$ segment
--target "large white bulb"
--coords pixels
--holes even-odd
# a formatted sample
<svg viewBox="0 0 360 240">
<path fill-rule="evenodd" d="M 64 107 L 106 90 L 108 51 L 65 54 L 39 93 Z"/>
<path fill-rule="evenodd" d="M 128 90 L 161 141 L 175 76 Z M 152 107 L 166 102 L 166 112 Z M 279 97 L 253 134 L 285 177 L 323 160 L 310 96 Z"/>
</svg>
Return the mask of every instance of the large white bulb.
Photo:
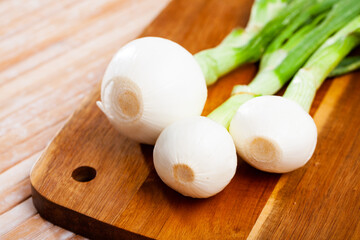
<svg viewBox="0 0 360 240">
<path fill-rule="evenodd" d="M 313 154 L 317 140 L 317 128 L 311 116 L 299 105 L 291 100 L 277 96 L 261 96 L 248 101 L 240 107 L 231 122 L 229 130 L 232 137 L 235 143 L 238 154 L 247 162 L 251 165 L 261 170 L 269 172 L 282 173 L 292 171 L 306 164 Z"/>
<path fill-rule="evenodd" d="M 232 138 L 225 128 L 219 124 L 208 118 L 199 116 L 178 121 L 166 128 L 160 135 L 155 145 L 153 156 L 155 169 L 162 180 L 169 186 L 183 195 L 198 198 L 204 198 L 212 196 L 216 194 L 226 187 L 236 172 L 237 162 L 236 150 Z"/>
<path fill-rule="evenodd" d="M 97 104 L 107 116 L 111 123 L 124 135 L 141 143 L 154 144 L 158 136 L 163 129 L 170 124 L 180 119 L 191 116 L 199 116 L 203 109 L 207 96 L 207 92 L 206 83 L 199 65 L 194 58 L 188 51 L 178 44 L 166 39 L 155 37 L 145 37 L 133 41 L 127 44 L 118 51 L 109 64 L 102 81 L 101 92 L 101 101 Z"/>
</svg>

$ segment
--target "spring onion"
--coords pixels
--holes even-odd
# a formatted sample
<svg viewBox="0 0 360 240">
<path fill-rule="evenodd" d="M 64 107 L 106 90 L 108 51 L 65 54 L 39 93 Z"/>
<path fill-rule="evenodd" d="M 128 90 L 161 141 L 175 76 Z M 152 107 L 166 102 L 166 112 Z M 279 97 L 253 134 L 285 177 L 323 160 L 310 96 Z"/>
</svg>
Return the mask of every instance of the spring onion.
<svg viewBox="0 0 360 240">
<path fill-rule="evenodd" d="M 308 113 L 316 92 L 328 75 L 349 52 L 355 47 L 360 44 L 360 16 L 358 16 L 325 42 L 311 57 L 301 69 L 297 73 L 289 85 L 283 97 L 275 96 L 264 96 L 258 97 L 247 102 L 240 107 L 231 122 L 229 130 L 234 140 L 239 155 L 246 161 L 253 166 L 261 170 L 270 172 L 281 173 L 292 171 L 306 164 L 313 154 L 317 140 L 317 132 L 315 123 Z"/>
<path fill-rule="evenodd" d="M 169 186 L 184 195 L 199 198 L 209 197 L 219 192 L 228 184 L 235 174 L 237 163 L 237 159 L 235 146 L 230 135 L 227 130 L 217 123 L 207 118 L 198 116 L 188 119 L 181 120 L 170 125 L 161 133 L 155 145 L 154 152 L 154 165 L 157 172 L 161 179 Z M 217 53 L 225 51 L 231 46 L 237 46 L 244 45 L 279 11 L 285 7 L 286 0 L 256 0 L 252 8 L 250 19 L 246 29 L 236 29 L 229 34 L 215 51 Z M 194 56 L 203 68 L 207 63 L 203 63 L 201 56 L 214 53 L 214 50 L 209 50 Z M 209 86 L 214 80 L 206 82 Z M 203 144 L 204 140 L 207 144 Z"/>
<path fill-rule="evenodd" d="M 207 118 L 203 117 L 195 117 L 188 119 L 181 120 L 168 126 L 160 135 L 155 145 L 153 157 L 155 169 L 160 177 L 167 185 L 186 196 L 197 197 L 209 197 L 219 192 L 229 183 L 235 172 L 236 166 L 236 155 L 233 142 L 229 140 L 230 136 L 226 129 L 229 125 L 231 119 L 234 115 L 241 104 L 261 94 L 266 94 L 279 89 L 280 85 L 286 82 L 286 80 L 276 84 L 276 87 L 271 85 L 275 83 L 270 78 L 270 84 L 267 84 L 264 79 L 260 81 L 266 84 L 257 84 L 255 93 L 250 86 L 243 86 L 243 91 L 239 92 L 210 114 Z M 303 44 L 308 44 L 310 37 L 315 38 L 322 34 L 329 36 L 352 19 L 348 16 L 355 17 L 359 12 L 350 10 L 348 14 L 340 15 L 338 9 L 344 10 L 350 0 L 346 0 L 340 4 L 336 5 L 322 23 L 309 33 L 292 49 L 284 60 L 293 58 L 299 52 L 304 50 Z M 303 63 L 327 38 L 322 37 L 319 39 L 315 40 L 310 49 L 305 51 L 306 56 L 299 58 L 300 63 L 292 70 L 296 71 Z M 320 31 L 318 27 L 326 29 Z M 280 63 L 281 69 L 285 67 Z M 218 185 L 213 181 L 219 181 Z M 312 34 L 315 30 L 316 34 Z"/>
<path fill-rule="evenodd" d="M 312 30 L 323 20 L 326 15 L 326 13 L 321 14 L 314 19 L 315 20 L 311 19 L 319 12 L 315 11 L 312 11 L 313 14 L 308 14 L 310 13 L 300 15 L 296 20 L 288 25 L 274 41 L 270 44 L 262 57 L 260 62 L 259 71 L 264 71 L 271 70 L 278 66 L 284 59 L 288 55 L 289 51 L 293 49 L 299 42 L 302 38 Z M 319 13 L 323 9 L 315 9 L 320 10 Z M 305 24 L 304 27 L 300 25 Z M 307 24 L 305 23 L 310 22 Z"/>
<path fill-rule="evenodd" d="M 250 18 L 245 29 L 241 28 L 234 29 L 220 44 L 219 47 L 240 47 L 247 44 L 254 36 L 260 32 L 268 22 L 276 17 L 280 11 L 287 7 L 291 0 L 255 0 L 253 4 L 251 9 Z M 200 55 L 203 54 L 210 56 L 214 53 L 213 49 L 204 50 Z"/>
<path fill-rule="evenodd" d="M 351 56 L 353 57 L 348 57 L 346 58 L 342 61 L 339 64 L 329 75 L 329 77 L 334 77 L 346 74 L 353 71 L 360 69 L 360 56 Z"/>
<path fill-rule="evenodd" d="M 259 16 L 266 16 L 262 19 L 254 18 L 258 20 L 251 22 L 250 20 L 248 27 L 244 30 L 236 30 L 229 35 L 222 44 L 217 47 L 199 52 L 195 56 L 201 67 L 208 85 L 213 84 L 220 77 L 233 70 L 237 67 L 245 63 L 258 61 L 261 57 L 268 44 L 290 23 L 307 11 L 313 6 L 320 4 L 323 2 L 333 2 L 336 0 L 294 0 L 290 1 L 275 1 L 273 5 L 269 2 L 266 11 L 259 11 Z M 273 10 L 276 15 L 271 14 L 269 15 L 263 13 L 265 12 L 270 12 Z"/>
<path fill-rule="evenodd" d="M 260 71 L 249 85 L 239 85 L 234 87 L 232 96 L 219 107 L 209 114 L 209 117 L 227 127 L 229 127 L 230 122 L 237 110 L 242 104 L 251 99 L 258 96 L 275 94 L 295 74 L 317 48 L 321 46 L 327 39 L 330 36 L 349 22 L 355 17 L 360 14 L 360 2 L 355 0 L 343 0 L 333 5 L 333 6 L 324 20 L 311 31 L 303 36 L 303 38 L 297 42 L 280 62 L 276 64 L 276 66 L 267 70 Z M 327 1 L 332 2 L 332 0 L 324 0 L 323 4 Z"/>
<path fill-rule="evenodd" d="M 199 66 L 192 55 L 181 46 L 169 40 L 156 37 L 148 37 L 135 40 L 127 44 L 118 51 L 111 61 L 107 68 L 102 81 L 101 92 L 101 101 L 97 102 L 99 108 L 103 111 L 115 128 L 119 130 L 123 135 L 142 143 L 154 144 L 158 136 L 163 129 L 174 121 L 187 117 L 200 115 L 203 109 L 207 96 L 207 90 L 204 77 Z"/>
<path fill-rule="evenodd" d="M 161 131 L 172 122 L 184 118 L 201 114 L 207 95 L 204 77 L 198 64 L 190 53 L 176 43 L 160 38 L 148 37 L 133 41 L 121 48 L 111 61 L 107 69 L 102 82 L 101 99 L 97 104 L 117 130 L 126 136 L 141 143 L 154 144 Z M 243 35 L 240 30 L 235 30 L 223 41 L 223 45 L 230 45 L 253 34 L 267 21 L 283 8 L 287 0 L 257 0 L 253 6 L 248 28 Z"/>
<path fill-rule="evenodd" d="M 183 195 L 198 198 L 206 198 L 216 194 L 226 187 L 233 177 L 236 171 L 237 163 L 237 157 L 234 143 L 229 133 L 224 127 L 208 118 L 199 116 L 181 120 L 167 127 L 160 135 L 156 142 L 153 154 L 155 169 L 161 179 L 169 186 Z"/>
</svg>

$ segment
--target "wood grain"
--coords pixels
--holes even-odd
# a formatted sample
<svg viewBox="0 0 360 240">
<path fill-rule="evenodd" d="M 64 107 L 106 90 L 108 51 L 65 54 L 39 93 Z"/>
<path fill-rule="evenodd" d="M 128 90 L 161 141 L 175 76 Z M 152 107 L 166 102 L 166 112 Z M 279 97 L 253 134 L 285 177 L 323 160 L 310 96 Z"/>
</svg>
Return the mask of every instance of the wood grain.
<svg viewBox="0 0 360 240">
<path fill-rule="evenodd" d="M 28 240 L 39 239 L 67 239 L 73 237 L 75 234 L 53 225 L 40 217 L 38 213 L 15 228 L 11 231 L 3 235 L 1 239 L 7 240 L 16 239 Z"/>
<path fill-rule="evenodd" d="M 138 35 L 143 27 L 168 1 L 135 0 L 107 1 L 82 0 L 78 1 L 13 0 L 0 2 L 0 90 L 0 237 L 48 239 L 84 239 L 39 218 L 31 203 L 28 174 L 31 165 L 78 105 L 79 101 L 90 91 L 101 78 L 106 65 L 113 54 L 121 45 Z M 204 201 L 214 206 L 216 212 L 208 212 L 200 201 L 181 197 L 163 184 L 152 170 L 150 146 L 140 146 L 139 154 L 144 157 L 144 161 L 150 162 L 148 175 L 121 213 L 113 213 L 114 221 L 121 227 L 156 238 L 169 239 L 183 238 L 190 235 L 198 239 L 246 239 L 286 239 L 294 237 L 306 239 L 359 239 L 360 229 L 357 217 L 359 213 L 358 167 L 355 160 L 359 159 L 358 144 L 358 133 L 359 113 L 348 108 L 355 108 L 358 94 L 356 82 L 360 75 L 348 75 L 347 77 L 327 81 L 318 93 L 311 111 L 320 130 L 317 154 L 303 170 L 281 176 L 259 172 L 240 161 L 237 175 L 229 187 L 217 197 L 222 201 L 211 199 Z M 251 1 L 188 1 L 173 2 L 146 30 L 144 35 L 155 35 L 167 37 L 180 43 L 194 53 L 202 49 L 214 46 L 235 26 L 244 26 L 248 18 Z M 209 101 L 204 112 L 206 114 L 227 98 L 232 84 L 248 82 L 256 72 L 256 66 L 248 64 L 227 76 L 209 90 Z M 224 231 L 225 236 L 220 234 L 222 223 L 230 227 Z M 73 205 L 78 195 L 72 195 L 68 198 Z M 123 236 L 139 236 L 122 231 Z M 75 15 L 90 6 L 90 11 Z M 227 205 L 235 205 L 228 214 Z M 212 229 L 203 235 L 203 227 Z M 323 164 L 329 158 L 330 168 Z M 100 213 L 102 208 L 101 204 L 95 206 Z M 342 100 L 348 107 L 338 105 Z M 319 211 L 319 216 L 310 213 Z M 85 226 L 85 232 L 92 228 Z M 84 146 L 92 147 L 91 142 Z M 224 215 L 230 219 L 223 220 Z M 238 225 L 233 228 L 235 221 Z"/>
<path fill-rule="evenodd" d="M 288 178 L 284 177 L 278 182 L 280 175 L 263 173 L 252 168 L 241 161 L 236 175 L 228 187 L 215 197 L 203 200 L 186 198 L 166 187 L 155 174 L 152 163 L 152 147 L 140 145 L 123 137 L 114 130 L 94 103 L 100 96 L 97 88 L 88 99 L 59 133 L 35 167 L 31 177 L 35 204 L 44 217 L 71 230 L 92 238 L 126 238 L 193 239 L 210 238 L 233 239 L 244 239 L 248 237 L 251 230 L 257 229 L 255 223 L 259 224 L 262 210 L 268 208 L 270 199 L 278 199 L 273 196 L 279 188 L 287 184 Z M 145 31 L 141 36 L 162 36 L 177 42 L 194 53 L 204 48 L 216 45 L 233 27 L 246 24 L 251 2 L 228 1 L 224 4 L 217 1 L 190 1 L 173 1 Z M 256 68 L 253 64 L 241 68 L 225 77 L 209 89 L 209 97 L 203 114 L 208 113 L 227 98 L 234 84 L 248 83 L 255 73 Z M 95 179 L 85 183 L 76 182 L 70 177 L 73 171 L 80 166 L 90 166 L 98 171 Z M 330 85 L 328 82 L 320 91 L 312 109 L 313 114 L 316 110 Z M 103 227 L 107 229 L 106 233 L 100 232 Z M 79 226 L 79 219 L 86 224 Z M 82 148 L 72 147 L 76 145 Z M 60 186 L 57 182 L 63 182 Z"/>
<path fill-rule="evenodd" d="M 0 229 L 0 236 L 6 233 L 12 229 L 13 228 L 27 220 L 29 218 L 36 214 L 36 210 L 33 205 L 32 200 L 33 199 L 29 198 L 23 202 L 0 216 L 0 226 L 2 226 Z"/>
<path fill-rule="evenodd" d="M 121 229 L 148 237 L 166 239 L 170 237 L 179 238 L 186 236 L 193 238 L 202 236 L 206 233 L 211 236 L 243 237 L 247 235 L 271 192 L 278 176 L 259 172 L 242 163 L 233 183 L 223 192 L 214 198 L 206 200 L 186 199 L 165 187 L 154 173 L 151 156 L 152 152 L 151 148 L 142 146 L 123 137 L 115 131 L 95 105 L 95 100 L 99 98 L 99 93 L 95 90 L 86 103 L 73 116 L 54 140 L 35 167 L 31 177 L 35 193 L 34 197 L 36 205 L 42 215 L 60 225 L 69 222 L 65 216 L 47 214 L 54 205 L 47 202 L 44 209 L 38 204 L 44 194 L 49 201 L 107 224 L 114 225 Z M 229 31 L 236 26 L 246 24 L 251 2 L 226 1 L 229 4 L 222 4 L 217 1 L 192 1 L 191 8 L 188 1 L 175 1 L 146 29 L 142 36 L 152 35 L 165 37 L 178 42 L 191 51 L 195 52 L 207 47 L 218 44 Z M 255 67 L 243 67 L 214 86 L 209 91 L 209 99 L 204 112 L 208 112 L 228 97 L 232 86 L 236 83 L 247 83 L 255 73 Z M 77 183 L 69 177 L 78 166 L 91 166 L 98 172 L 95 180 L 85 183 Z M 105 237 L 94 230 L 85 232 L 80 228 L 74 228 L 79 224 L 73 223 L 67 225 L 70 229 L 90 237 Z M 116 236 L 124 236 L 122 232 L 111 231 Z M 242 208 L 242 204 L 251 204 L 252 208 Z M 82 146 L 74 152 L 70 146 Z M 212 22 L 218 28 L 208 27 Z M 194 208 L 192 212 L 185 211 L 190 207 Z M 90 192 L 96 197 L 88 197 Z M 218 206 L 211 210 L 208 206 Z M 231 214 L 235 209 L 239 214 Z M 187 224 L 183 223 L 186 214 Z M 224 220 L 228 225 L 220 224 Z M 154 227 L 154 216 L 157 223 Z M 63 200 L 57 197 L 63 195 Z M 177 9 L 184 9 L 180 13 Z M 54 185 L 58 181 L 63 183 Z M 215 218 L 219 222 L 212 222 Z M 113 184 L 109 185 L 110 180 Z M 232 206 L 236 209 L 227 207 Z"/>
<path fill-rule="evenodd" d="M 319 133 L 318 140 L 319 144 L 311 161 L 303 168 L 292 173 L 283 175 L 280 180 L 279 188 L 276 192 L 276 196 L 271 196 L 272 201 L 268 203 L 259 219 L 264 219 L 256 224 L 249 239 L 283 239 L 291 236 L 295 239 L 356 239 L 360 237 L 358 231 L 360 224 L 359 220 L 360 212 L 360 177 L 358 173 L 360 169 L 359 161 L 360 157 L 360 109 L 358 105 L 360 98 L 360 74 L 343 77 L 335 80 L 326 95 L 314 117 Z"/>
<path fill-rule="evenodd" d="M 138 35 L 142 30 L 156 15 L 167 4 L 168 0 L 131 0 L 109 1 L 82 0 L 78 1 L 20 0 L 0 1 L 0 50 L 3 54 L 0 58 L 2 64 L 0 72 L 0 217 L 0 240 L 5 230 L 12 235 L 31 226 L 35 229 L 40 226 L 38 220 L 31 225 L 27 225 L 27 213 L 34 209 L 32 204 L 22 204 L 30 195 L 30 183 L 29 174 L 31 166 L 37 159 L 41 152 L 64 124 L 65 120 L 71 115 L 85 95 L 87 95 L 101 77 L 108 61 L 118 47 Z M 62 232 L 51 224 L 50 228 L 46 230 L 46 234 L 41 234 L 41 239 L 64 239 Z M 79 235 L 65 238 L 83 239 Z M 103 51 L 98 47 L 104 44 L 107 48 Z M 99 55 L 87 56 L 85 52 L 91 54 L 95 52 Z M 20 238 L 26 238 L 28 234 L 23 234 Z M 9 54 L 4 54 L 10 50 L 14 50 Z M 16 219 L 10 222 L 6 219 Z M 69 78 L 64 75 L 67 71 Z"/>
</svg>

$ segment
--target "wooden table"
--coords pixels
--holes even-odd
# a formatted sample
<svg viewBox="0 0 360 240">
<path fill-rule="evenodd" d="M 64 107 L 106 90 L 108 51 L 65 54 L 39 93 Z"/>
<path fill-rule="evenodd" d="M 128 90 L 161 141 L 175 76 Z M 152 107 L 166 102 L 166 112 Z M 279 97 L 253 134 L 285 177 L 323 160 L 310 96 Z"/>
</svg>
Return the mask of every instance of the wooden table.
<svg viewBox="0 0 360 240">
<path fill-rule="evenodd" d="M 104 1 L 86 0 L 64 0 L 60 1 L 38 0 L 5 0 L 0 3 L 0 172 L 0 239 L 58 239 L 81 238 L 42 219 L 33 207 L 30 193 L 29 170 L 46 146 L 88 93 L 102 77 L 106 66 L 114 53 L 123 44 L 139 35 L 142 30 L 167 4 L 169 0 L 108 0 Z M 360 72 L 326 81 L 320 89 L 310 112 L 318 127 L 318 145 L 313 157 L 305 167 L 291 173 L 279 175 L 260 172 L 241 161 L 236 176 L 232 182 L 238 189 L 236 216 L 242 216 L 244 221 L 238 221 L 240 227 L 228 229 L 238 238 L 259 239 L 360 239 L 360 166 L 358 162 L 360 158 L 359 138 L 360 134 L 360 81 Z M 175 13 L 196 2 L 195 9 L 215 9 L 224 14 L 218 6 L 229 2 L 198 0 L 185 0 L 170 4 L 165 15 L 179 21 Z M 220 85 L 226 86 L 231 78 L 237 77 L 246 84 L 257 69 L 253 65 L 248 65 L 223 78 Z M 227 19 L 244 26 L 251 1 L 239 0 L 234 11 L 244 11 L 241 20 L 230 15 Z M 165 222 L 172 227 L 192 231 L 179 214 Z M 211 31 L 213 44 L 219 42 L 230 29 L 224 29 L 221 24 L 221 32 Z M 173 236 L 170 226 L 158 235 L 166 240 Z M 212 22 L 214 15 L 204 19 L 202 15 L 196 15 L 203 23 Z M 210 87 L 209 97 L 216 93 Z M 157 24 L 167 21 L 160 17 Z M 173 35 L 176 29 L 170 29 Z M 220 101 L 228 96 L 221 96 Z M 224 190 L 222 196 L 229 192 Z"/>
<path fill-rule="evenodd" d="M 83 238 L 41 219 L 33 205 L 30 190 L 29 173 L 32 166 L 47 145 L 64 124 L 67 119 L 79 105 L 81 101 L 102 77 L 105 68 L 115 51 L 123 44 L 139 35 L 144 27 L 166 6 L 169 0 L 65 0 L 58 1 L 42 0 L 8 0 L 0 2 L 0 239 L 81 239 Z"/>
</svg>

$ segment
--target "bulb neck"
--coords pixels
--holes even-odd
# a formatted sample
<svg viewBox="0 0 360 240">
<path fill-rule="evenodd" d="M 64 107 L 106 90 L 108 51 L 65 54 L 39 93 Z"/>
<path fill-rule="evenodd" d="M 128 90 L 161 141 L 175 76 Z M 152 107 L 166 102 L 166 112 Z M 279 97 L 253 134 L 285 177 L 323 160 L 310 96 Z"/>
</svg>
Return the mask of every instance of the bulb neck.
<svg viewBox="0 0 360 240">
<path fill-rule="evenodd" d="M 243 92 L 245 93 L 237 94 L 232 96 L 221 105 L 210 113 L 207 117 L 213 120 L 223 126 L 227 129 L 229 129 L 230 123 L 232 119 L 241 105 L 247 101 L 257 96 L 255 94 L 249 93 Z"/>
</svg>

